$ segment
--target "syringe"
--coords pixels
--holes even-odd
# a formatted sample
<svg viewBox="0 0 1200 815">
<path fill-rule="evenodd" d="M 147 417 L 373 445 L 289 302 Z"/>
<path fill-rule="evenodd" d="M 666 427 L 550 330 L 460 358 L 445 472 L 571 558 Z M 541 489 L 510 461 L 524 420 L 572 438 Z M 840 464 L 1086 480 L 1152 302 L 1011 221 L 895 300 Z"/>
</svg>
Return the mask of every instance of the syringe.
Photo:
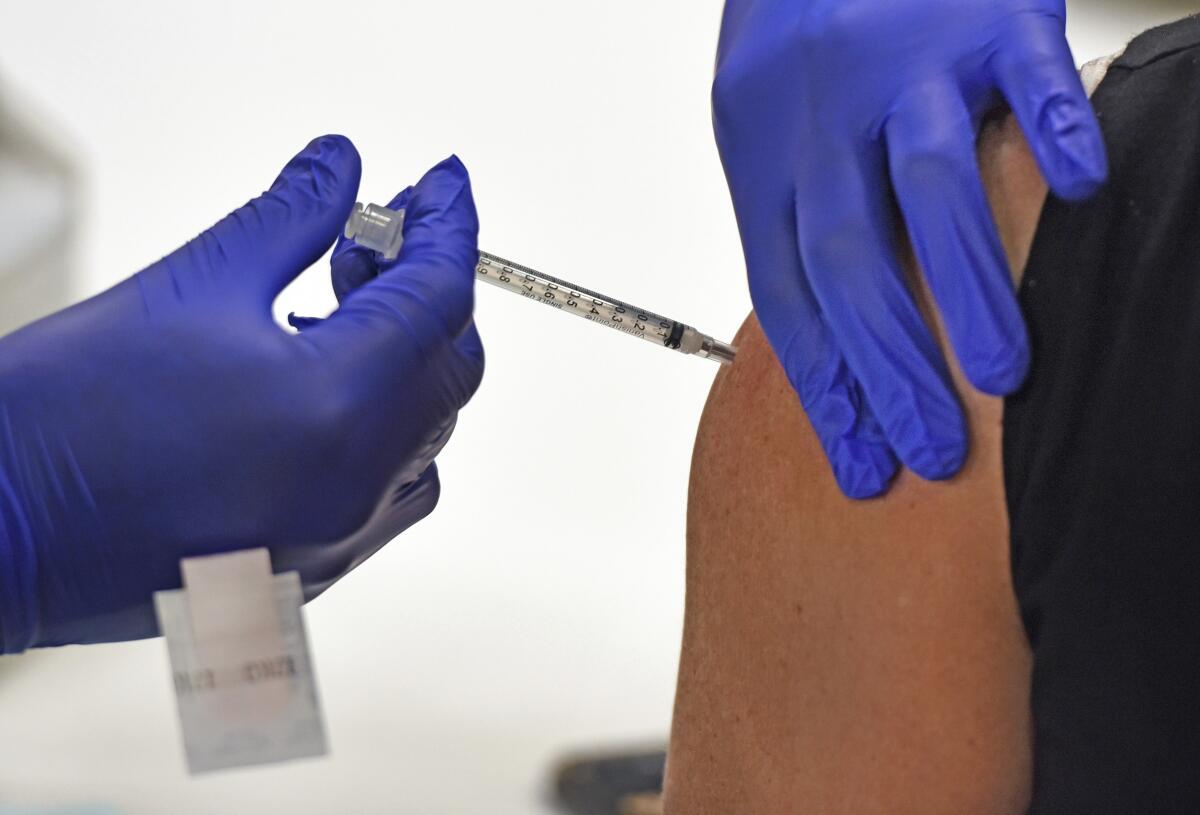
<svg viewBox="0 0 1200 815">
<path fill-rule="evenodd" d="M 722 364 L 733 364 L 738 349 L 682 323 L 482 251 L 476 270 L 477 279 L 532 300 L 669 349 L 714 360 Z M 375 204 L 356 204 L 345 228 L 345 236 L 368 248 L 380 252 L 387 261 L 398 257 L 403 241 L 404 210 L 395 211 Z"/>
</svg>

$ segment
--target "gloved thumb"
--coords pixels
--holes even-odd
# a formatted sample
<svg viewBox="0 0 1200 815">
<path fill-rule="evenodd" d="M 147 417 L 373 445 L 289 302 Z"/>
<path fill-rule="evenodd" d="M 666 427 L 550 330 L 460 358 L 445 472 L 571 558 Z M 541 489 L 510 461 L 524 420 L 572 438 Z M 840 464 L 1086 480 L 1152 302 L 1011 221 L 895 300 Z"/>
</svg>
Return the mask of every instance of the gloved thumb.
<svg viewBox="0 0 1200 815">
<path fill-rule="evenodd" d="M 184 297 L 191 288 L 216 284 L 230 293 L 248 297 L 253 304 L 267 312 L 278 293 L 298 275 L 321 257 L 336 240 L 356 198 L 361 172 L 361 159 L 350 140 L 341 135 L 328 135 L 313 140 L 285 166 L 270 188 L 159 263 Z"/>
<path fill-rule="evenodd" d="M 478 222 L 468 171 L 457 157 L 452 156 L 431 169 L 412 190 L 407 206 L 404 244 L 397 260 L 380 264 L 378 274 L 344 297 L 340 308 L 325 322 L 305 334 L 309 338 L 335 347 L 330 350 L 378 359 L 382 357 L 399 360 L 395 345 L 399 341 L 424 353 L 436 345 L 454 340 L 468 327 L 473 309 L 474 275 L 479 256 L 477 244 Z"/>
</svg>

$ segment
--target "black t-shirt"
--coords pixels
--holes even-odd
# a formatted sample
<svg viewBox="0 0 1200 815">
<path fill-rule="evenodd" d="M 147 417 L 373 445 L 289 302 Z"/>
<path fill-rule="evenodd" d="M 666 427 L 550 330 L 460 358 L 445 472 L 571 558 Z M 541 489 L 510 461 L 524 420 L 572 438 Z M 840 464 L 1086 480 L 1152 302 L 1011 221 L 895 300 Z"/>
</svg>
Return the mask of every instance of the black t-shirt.
<svg viewBox="0 0 1200 815">
<path fill-rule="evenodd" d="M 1145 33 L 1115 62 L 1094 98 L 1110 151 L 1111 181 L 1096 199 L 1076 206 L 1052 199 L 1044 212 L 1020 295 L 1034 345 L 1034 367 L 1029 383 L 1006 404 L 1004 448 L 1015 586 L 1034 657 L 1032 706 L 1035 726 L 1033 815 L 1200 814 L 1200 17 Z"/>
</svg>

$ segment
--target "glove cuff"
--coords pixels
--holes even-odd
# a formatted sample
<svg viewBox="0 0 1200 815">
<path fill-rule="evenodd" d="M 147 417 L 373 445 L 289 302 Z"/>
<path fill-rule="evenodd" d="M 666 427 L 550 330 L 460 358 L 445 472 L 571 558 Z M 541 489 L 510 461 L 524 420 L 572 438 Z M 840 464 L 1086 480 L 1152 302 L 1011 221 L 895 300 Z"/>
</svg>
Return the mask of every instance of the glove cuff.
<svg viewBox="0 0 1200 815">
<path fill-rule="evenodd" d="M 0 469 L 0 655 L 21 653 L 33 645 L 37 628 L 36 611 L 36 553 L 30 525 L 20 506 L 16 490 L 4 473 Z"/>
</svg>

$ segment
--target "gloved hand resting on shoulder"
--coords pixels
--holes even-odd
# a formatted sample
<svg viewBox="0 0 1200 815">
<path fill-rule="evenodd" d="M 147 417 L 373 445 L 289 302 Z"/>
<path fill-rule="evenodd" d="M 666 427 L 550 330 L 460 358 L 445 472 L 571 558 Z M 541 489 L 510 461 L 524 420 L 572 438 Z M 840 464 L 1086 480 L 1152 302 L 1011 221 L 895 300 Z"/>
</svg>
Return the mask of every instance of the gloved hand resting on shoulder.
<svg viewBox="0 0 1200 815">
<path fill-rule="evenodd" d="M 481 379 L 484 355 L 472 319 L 478 223 L 466 169 L 454 158 L 433 168 L 409 193 L 405 246 L 398 260 L 378 266 L 325 322 L 293 335 L 275 324 L 270 307 L 280 291 L 333 245 L 355 201 L 361 170 L 358 154 L 346 138 L 326 135 L 290 161 L 269 190 L 175 252 L 107 292 L 0 339 L 0 654 L 45 645 L 123 640 L 155 635 L 152 592 L 179 586 L 179 559 L 266 545 L 278 571 L 298 570 L 310 600 L 434 508 L 440 494 L 435 459 Z M 343 253 L 334 263 L 352 262 L 357 274 L 375 258 Z"/>
<path fill-rule="evenodd" d="M 926 479 L 944 479 L 958 472 L 967 454 L 966 430 L 945 362 L 915 305 L 901 271 L 896 233 L 905 224 L 959 362 L 973 385 L 993 395 L 1011 394 L 1025 380 L 1030 360 L 1025 328 L 976 164 L 975 143 L 982 116 L 1004 100 L 1012 106 L 1051 188 L 1062 198 L 1080 199 L 1096 191 L 1108 174 L 1104 142 L 1065 39 L 1064 0 L 727 0 L 713 94 L 716 133 L 741 231 L 752 297 L 762 327 L 805 407 L 845 494 L 862 499 L 885 491 L 900 462 Z"/>
</svg>

